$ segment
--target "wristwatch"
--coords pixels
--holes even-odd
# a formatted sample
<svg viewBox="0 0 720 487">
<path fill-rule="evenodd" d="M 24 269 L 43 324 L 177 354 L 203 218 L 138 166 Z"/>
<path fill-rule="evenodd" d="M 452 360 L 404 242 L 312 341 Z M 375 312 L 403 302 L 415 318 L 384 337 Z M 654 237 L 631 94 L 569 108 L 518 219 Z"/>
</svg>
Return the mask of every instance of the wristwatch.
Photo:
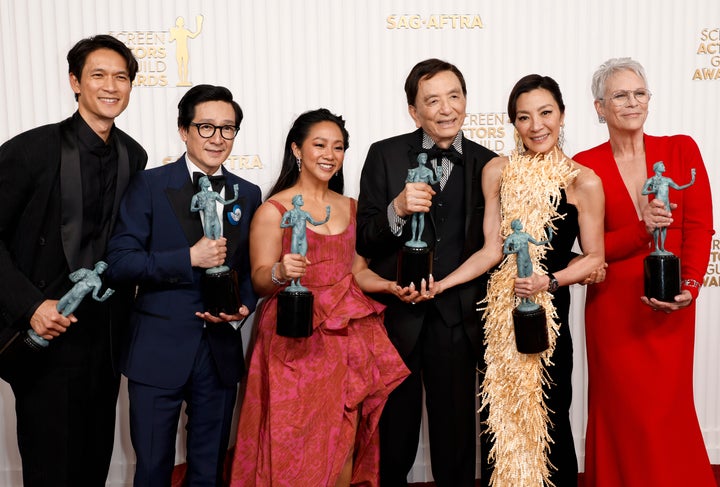
<svg viewBox="0 0 720 487">
<path fill-rule="evenodd" d="M 548 273 L 547 275 L 549 279 L 548 287 L 547 291 L 550 293 L 554 293 L 559 288 L 559 284 L 558 281 L 552 273 Z"/>
</svg>

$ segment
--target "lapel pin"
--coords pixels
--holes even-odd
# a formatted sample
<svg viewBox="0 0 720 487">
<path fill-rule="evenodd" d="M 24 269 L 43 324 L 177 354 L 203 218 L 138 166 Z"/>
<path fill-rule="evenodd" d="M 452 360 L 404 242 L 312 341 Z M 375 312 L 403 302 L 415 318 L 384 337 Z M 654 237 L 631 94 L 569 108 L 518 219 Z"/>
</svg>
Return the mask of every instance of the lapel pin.
<svg viewBox="0 0 720 487">
<path fill-rule="evenodd" d="M 227 213 L 228 222 L 232 225 L 238 225 L 242 215 L 241 209 L 239 205 L 235 204 L 232 209 L 232 211 L 228 212 Z"/>
</svg>

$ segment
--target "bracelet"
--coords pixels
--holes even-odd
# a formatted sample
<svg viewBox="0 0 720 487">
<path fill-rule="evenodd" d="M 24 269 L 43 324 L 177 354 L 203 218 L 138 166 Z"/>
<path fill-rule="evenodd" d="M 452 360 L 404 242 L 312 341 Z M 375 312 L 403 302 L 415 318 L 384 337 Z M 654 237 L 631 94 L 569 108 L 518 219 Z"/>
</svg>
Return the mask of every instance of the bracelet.
<svg viewBox="0 0 720 487">
<path fill-rule="evenodd" d="M 279 286 L 285 284 L 287 281 L 287 279 L 282 280 L 277 277 L 276 274 L 276 270 L 277 268 L 280 264 L 280 262 L 277 262 L 273 264 L 271 271 L 271 279 L 272 283 Z"/>
<path fill-rule="evenodd" d="M 692 279 L 686 279 L 681 282 L 681 285 L 684 286 L 690 287 L 699 288 L 701 287 L 701 283 L 696 280 Z"/>
</svg>

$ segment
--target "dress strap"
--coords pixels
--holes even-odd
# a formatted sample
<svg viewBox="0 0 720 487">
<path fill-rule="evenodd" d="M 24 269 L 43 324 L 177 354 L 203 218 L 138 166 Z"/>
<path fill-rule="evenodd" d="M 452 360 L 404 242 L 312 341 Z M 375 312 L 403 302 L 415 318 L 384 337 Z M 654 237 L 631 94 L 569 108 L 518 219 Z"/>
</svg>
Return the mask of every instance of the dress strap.
<svg viewBox="0 0 720 487">
<path fill-rule="evenodd" d="M 271 204 L 282 214 L 283 214 L 287 211 L 285 207 L 279 202 L 275 200 L 270 199 L 266 201 Z"/>
</svg>

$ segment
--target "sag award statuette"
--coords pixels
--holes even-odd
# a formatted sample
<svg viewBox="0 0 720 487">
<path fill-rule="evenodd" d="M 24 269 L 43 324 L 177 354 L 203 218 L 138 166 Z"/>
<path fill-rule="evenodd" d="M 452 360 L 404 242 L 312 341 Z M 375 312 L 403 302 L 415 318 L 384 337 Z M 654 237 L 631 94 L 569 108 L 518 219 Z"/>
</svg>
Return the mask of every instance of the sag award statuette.
<svg viewBox="0 0 720 487">
<path fill-rule="evenodd" d="M 201 288 L 206 311 L 215 316 L 223 313 L 231 315 L 237 313 L 241 305 L 240 301 L 236 271 L 224 265 L 206 269 L 201 278 Z M 222 236 L 222 224 L 217 211 L 216 202 L 227 205 L 236 201 L 238 197 L 238 184 L 233 185 L 235 196 L 229 200 L 224 200 L 221 195 L 213 190 L 208 176 L 201 176 L 198 181 L 199 191 L 191 199 L 190 212 L 199 212 L 203 218 L 203 228 L 204 234 L 208 239 L 217 240 Z"/>
<path fill-rule="evenodd" d="M 665 243 L 667 227 L 653 229 L 653 237 L 655 249 L 644 260 L 644 293 L 647 298 L 653 298 L 665 302 L 673 302 L 675 296 L 680 293 L 680 261 L 678 257 L 665 249 Z M 642 190 L 643 195 L 655 194 L 655 198 L 662 201 L 666 210 L 670 212 L 669 189 L 683 190 L 694 184 L 696 172 L 695 168 L 691 169 L 691 180 L 688 184 L 681 186 L 677 185 L 672 179 L 661 175 L 666 171 L 663 161 L 658 161 L 653 166 L 655 175 L 647 180 Z"/>
<path fill-rule="evenodd" d="M 58 301 L 56 308 L 58 312 L 67 317 L 75 311 L 85 296 L 92 291 L 92 298 L 99 302 L 102 302 L 109 298 L 115 291 L 112 289 L 106 289 L 102 296 L 98 296 L 102 286 L 102 282 L 99 276 L 107 269 L 107 264 L 103 261 L 98 261 L 95 265 L 93 270 L 82 268 L 75 271 L 69 275 L 69 279 L 76 284 Z M 24 341 L 31 348 L 37 350 L 49 346 L 50 342 L 39 336 L 32 328 L 29 329 Z"/>
<path fill-rule="evenodd" d="M 528 298 L 521 298 L 521 303 L 512 311 L 517 352 L 528 354 L 541 353 L 549 347 L 545 309 Z M 533 267 L 529 252 L 529 243 L 536 245 L 543 245 L 549 243 L 552 237 L 552 231 L 550 230 L 548 239 L 538 242 L 527 233 L 521 231 L 523 226 L 519 219 L 514 219 L 511 223 L 512 233 L 506 239 L 503 246 L 503 254 L 517 254 L 516 260 L 518 277 L 530 277 L 533 273 Z"/>
<path fill-rule="evenodd" d="M 406 287 L 413 283 L 418 290 L 420 288 L 422 279 L 429 283 L 429 277 L 432 273 L 433 253 L 428 244 L 421 239 L 424 229 L 424 213 L 414 213 L 411 217 L 412 238 L 405 243 L 398 256 L 397 271 L 397 281 L 400 286 Z M 406 183 L 415 182 L 422 182 L 432 185 L 438 182 L 442 174 L 442 167 L 438 166 L 435 173 L 425 165 L 429 156 L 425 153 L 420 153 L 417 157 L 418 167 L 409 169 Z"/>
<path fill-rule="evenodd" d="M 302 338 L 311 336 L 313 329 L 313 296 L 312 292 L 300 284 L 299 278 L 292 280 L 290 285 L 278 294 L 277 311 L 277 335 L 293 338 Z M 300 255 L 304 257 L 307 253 L 306 221 L 315 226 L 325 224 L 330 219 L 330 206 L 326 206 L 326 218 L 321 221 L 315 221 L 308 212 L 301 209 L 304 204 L 302 195 L 298 194 L 291 198 L 294 208 L 285 212 L 281 218 L 280 228 L 292 228 L 291 253 Z"/>
</svg>

